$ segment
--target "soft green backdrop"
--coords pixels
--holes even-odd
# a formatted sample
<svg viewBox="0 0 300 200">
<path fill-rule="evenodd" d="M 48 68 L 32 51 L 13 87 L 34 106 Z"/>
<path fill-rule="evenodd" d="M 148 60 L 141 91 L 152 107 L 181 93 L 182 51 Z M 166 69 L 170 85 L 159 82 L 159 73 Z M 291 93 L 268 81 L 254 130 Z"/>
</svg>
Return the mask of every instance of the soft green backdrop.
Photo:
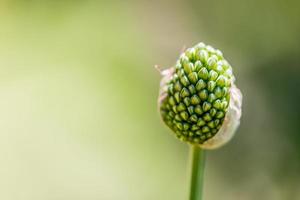
<svg viewBox="0 0 300 200">
<path fill-rule="evenodd" d="M 300 200 L 300 105 L 300 64 L 300 24 L 299 1 L 262 0 L 246 1 L 235 0 L 223 1 L 109 1 L 10 0 L 0 0 L 0 199 L 9 200 L 180 200 L 187 199 L 188 181 L 187 177 L 188 147 L 174 138 L 160 120 L 156 105 L 160 76 L 153 66 L 157 64 L 163 67 L 173 66 L 183 46 L 190 46 L 202 41 L 221 49 L 234 68 L 238 84 L 244 95 L 243 114 L 241 126 L 233 140 L 225 147 L 208 153 L 204 193 L 204 200 L 251 200 L 255 199 L 272 200 Z"/>
</svg>

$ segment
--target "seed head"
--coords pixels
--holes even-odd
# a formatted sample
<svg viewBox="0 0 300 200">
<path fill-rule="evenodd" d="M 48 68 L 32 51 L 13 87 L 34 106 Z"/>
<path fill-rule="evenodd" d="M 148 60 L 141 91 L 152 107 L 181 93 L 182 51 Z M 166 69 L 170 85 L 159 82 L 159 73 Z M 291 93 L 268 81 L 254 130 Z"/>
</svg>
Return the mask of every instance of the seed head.
<svg viewBox="0 0 300 200">
<path fill-rule="evenodd" d="M 241 113 L 241 106 L 242 96 L 239 90 L 234 83 L 235 79 L 230 64 L 225 60 L 221 51 L 203 43 L 198 44 L 182 53 L 175 66 L 163 71 L 159 99 L 159 108 L 162 119 L 166 124 L 180 140 L 208 149 L 216 148 L 224 144 L 230 140 L 239 124 Z"/>
</svg>

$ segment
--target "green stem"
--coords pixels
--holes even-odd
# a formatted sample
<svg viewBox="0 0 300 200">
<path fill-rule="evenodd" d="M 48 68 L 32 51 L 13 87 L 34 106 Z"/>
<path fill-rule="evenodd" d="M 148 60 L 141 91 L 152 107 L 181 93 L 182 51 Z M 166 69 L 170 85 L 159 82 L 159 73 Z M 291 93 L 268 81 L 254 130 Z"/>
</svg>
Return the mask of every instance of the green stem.
<svg viewBox="0 0 300 200">
<path fill-rule="evenodd" d="M 190 191 L 190 195 L 189 200 L 201 200 L 202 198 L 204 170 L 205 160 L 205 151 L 200 148 L 194 145 L 190 147 L 191 149 L 191 172 Z"/>
</svg>

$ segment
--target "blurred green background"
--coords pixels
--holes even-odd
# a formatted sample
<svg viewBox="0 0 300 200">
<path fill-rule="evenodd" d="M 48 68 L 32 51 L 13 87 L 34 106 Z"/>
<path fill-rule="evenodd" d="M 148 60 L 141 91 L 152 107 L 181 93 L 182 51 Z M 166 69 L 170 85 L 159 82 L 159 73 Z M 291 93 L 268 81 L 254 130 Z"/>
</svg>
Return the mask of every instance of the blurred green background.
<svg viewBox="0 0 300 200">
<path fill-rule="evenodd" d="M 188 146 L 174 138 L 160 120 L 156 106 L 160 75 L 153 67 L 156 63 L 163 67 L 174 65 L 183 46 L 189 47 L 201 41 L 221 49 L 234 68 L 237 82 L 244 95 L 242 120 L 240 128 L 232 141 L 221 149 L 208 152 L 205 179 L 204 200 L 251 200 L 255 199 L 272 200 L 300 200 L 300 106 L 298 102 L 300 98 L 300 36 L 300 2 L 295 0 L 211 1 L 144 1 L 16 0 L 6 1 L 0 0 L 0 195 L 0 199 L 7 200 L 156 200 L 187 200 L 188 184 L 187 172 L 188 164 Z"/>
</svg>

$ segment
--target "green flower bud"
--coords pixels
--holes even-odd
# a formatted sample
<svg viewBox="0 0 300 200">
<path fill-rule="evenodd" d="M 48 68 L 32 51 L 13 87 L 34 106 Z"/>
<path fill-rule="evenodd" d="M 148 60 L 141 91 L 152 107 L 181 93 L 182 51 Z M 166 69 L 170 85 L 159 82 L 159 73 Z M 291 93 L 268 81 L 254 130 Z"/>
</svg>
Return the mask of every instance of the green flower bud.
<svg viewBox="0 0 300 200">
<path fill-rule="evenodd" d="M 187 107 L 188 106 L 192 103 L 191 102 L 190 98 L 186 97 L 185 97 L 183 101 Z"/>
<path fill-rule="evenodd" d="M 183 67 L 185 74 L 189 74 L 189 73 L 193 72 L 194 67 L 193 63 L 188 63 L 183 66 Z"/>
<path fill-rule="evenodd" d="M 191 98 L 191 104 L 194 105 L 198 105 L 200 102 L 201 101 L 198 95 L 193 95 Z"/>
<path fill-rule="evenodd" d="M 225 60 L 221 51 L 203 43 L 200 43 L 195 46 L 186 50 L 180 57 L 176 63 L 175 67 L 169 69 L 162 72 L 163 77 L 161 84 L 161 89 L 159 99 L 159 107 L 162 118 L 165 123 L 174 133 L 180 140 L 209 149 L 219 147 L 228 141 L 232 136 L 239 124 L 239 120 L 241 115 L 241 93 L 236 87 L 234 83 L 235 78 L 233 74 L 230 64 Z"/>
<path fill-rule="evenodd" d="M 219 59 L 223 59 L 223 54 L 220 50 L 216 50 L 216 52 L 215 52 Z"/>
<path fill-rule="evenodd" d="M 189 114 L 192 115 L 193 115 L 195 110 L 194 106 L 189 106 L 188 109 Z"/>
<path fill-rule="evenodd" d="M 206 48 L 206 46 L 203 42 L 199 42 L 201 43 L 198 43 L 195 47 L 196 50 L 200 50 Z"/>
<path fill-rule="evenodd" d="M 200 127 L 205 125 L 206 124 L 204 120 L 201 118 L 200 117 L 197 123 L 198 126 Z"/>
<path fill-rule="evenodd" d="M 219 100 L 218 98 L 215 102 L 214 100 L 213 107 L 217 109 L 221 109 L 222 107 L 220 98 Z"/>
<path fill-rule="evenodd" d="M 193 82 L 193 84 L 197 83 L 198 79 L 198 76 L 196 72 L 193 72 L 189 74 L 188 77 L 192 84 Z"/>
<path fill-rule="evenodd" d="M 208 102 L 212 103 L 212 102 L 216 100 L 217 97 L 216 97 L 214 93 L 210 93 L 208 97 Z"/>
<path fill-rule="evenodd" d="M 199 60 L 195 62 L 194 69 L 195 71 L 199 71 L 203 66 L 201 62 L 201 60 L 200 62 Z"/>
<path fill-rule="evenodd" d="M 174 97 L 177 103 L 179 103 L 181 100 L 180 93 L 178 92 L 177 91 L 174 95 Z"/>
<path fill-rule="evenodd" d="M 186 107 L 182 102 L 178 104 L 180 105 L 177 106 L 177 111 L 180 112 L 186 110 Z"/>
<path fill-rule="evenodd" d="M 207 68 L 204 67 L 200 69 L 198 73 L 199 78 L 201 78 L 203 80 L 207 80 L 209 75 L 209 73 L 207 69 Z"/>
<path fill-rule="evenodd" d="M 203 117 L 203 119 L 207 122 L 211 122 L 212 118 L 209 113 L 205 113 Z"/>
<path fill-rule="evenodd" d="M 217 58 L 212 56 L 209 58 L 208 57 L 207 65 L 208 69 L 212 70 L 210 69 L 212 69 L 216 66 L 217 62 Z"/>
<path fill-rule="evenodd" d="M 191 94 L 195 94 L 196 92 L 195 86 L 194 85 L 190 85 L 188 88 Z M 224 89 L 223 92 L 224 94 Z"/>
<path fill-rule="evenodd" d="M 190 120 L 195 123 L 196 122 L 198 121 L 198 118 L 196 114 L 192 114 L 194 115 L 191 115 Z M 194 125 L 194 124 L 193 123 L 193 125 Z"/>
<path fill-rule="evenodd" d="M 174 90 L 179 92 L 180 90 L 181 92 L 182 87 L 181 83 L 178 81 L 176 81 L 173 85 Z"/>
<path fill-rule="evenodd" d="M 180 96 L 183 98 L 188 97 L 190 94 L 189 90 L 187 88 L 183 88 L 181 91 Z"/>
<path fill-rule="evenodd" d="M 209 102 L 204 102 L 202 108 L 204 112 L 205 112 L 209 111 L 212 106 Z"/>
<path fill-rule="evenodd" d="M 186 112 L 184 111 L 180 113 L 180 117 L 184 120 L 187 120 L 189 118 L 189 114 Z"/>
<path fill-rule="evenodd" d="M 173 106 L 176 104 L 175 99 L 172 95 L 169 99 L 169 104 Z"/>
<path fill-rule="evenodd" d="M 215 108 L 212 108 L 212 110 L 211 108 L 209 112 L 212 117 L 214 117 L 216 115 L 217 111 Z"/>
<path fill-rule="evenodd" d="M 206 82 L 202 79 L 201 79 L 197 82 L 196 86 L 196 90 L 199 91 L 206 88 Z"/>
<path fill-rule="evenodd" d="M 217 78 L 216 84 L 217 83 L 218 86 L 224 87 L 226 85 L 227 79 L 225 76 L 221 75 Z"/>
<path fill-rule="evenodd" d="M 199 59 L 202 63 L 206 63 L 209 56 L 207 51 L 205 50 L 200 50 L 199 53 Z"/>
<path fill-rule="evenodd" d="M 208 91 L 205 89 L 203 89 L 203 90 L 198 93 L 200 94 L 198 94 L 201 99 L 202 100 L 206 100 L 208 97 Z"/>
<path fill-rule="evenodd" d="M 195 107 L 195 111 L 198 115 L 202 115 L 203 113 L 203 111 L 201 105 L 196 105 Z"/>
<path fill-rule="evenodd" d="M 189 59 L 190 60 L 194 60 L 195 56 L 195 49 L 194 48 L 191 48 L 187 49 L 185 53 L 186 55 Z"/>
<path fill-rule="evenodd" d="M 207 88 L 209 92 L 214 92 L 213 91 L 216 85 L 216 82 L 212 81 L 209 81 L 207 85 Z M 212 94 L 214 93 L 210 93 Z"/>
<path fill-rule="evenodd" d="M 209 75 L 209 80 L 214 81 L 217 79 L 219 74 L 215 71 L 214 70 L 210 70 Z"/>
<path fill-rule="evenodd" d="M 182 76 L 180 80 L 180 81 L 184 86 L 188 86 L 190 83 L 187 77 L 186 76 Z"/>
</svg>

